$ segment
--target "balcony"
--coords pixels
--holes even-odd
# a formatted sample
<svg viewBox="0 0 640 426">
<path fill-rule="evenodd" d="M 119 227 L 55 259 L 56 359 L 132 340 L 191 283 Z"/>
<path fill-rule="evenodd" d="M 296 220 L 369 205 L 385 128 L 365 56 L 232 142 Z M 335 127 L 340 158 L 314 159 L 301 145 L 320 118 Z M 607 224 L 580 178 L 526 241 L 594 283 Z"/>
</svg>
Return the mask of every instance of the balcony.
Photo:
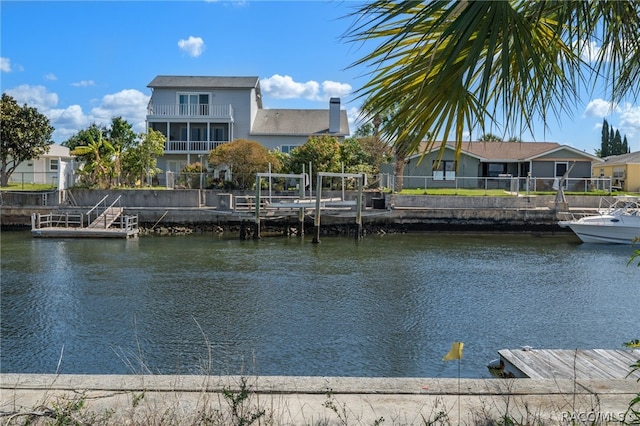
<svg viewBox="0 0 640 426">
<path fill-rule="evenodd" d="M 165 144 L 164 154 L 207 154 L 218 146 L 229 142 L 227 141 L 167 141 Z"/>
<path fill-rule="evenodd" d="M 188 117 L 197 118 L 209 118 L 233 121 L 233 110 L 232 105 L 221 105 L 199 104 L 188 105 L 182 104 L 150 104 L 148 106 L 147 119 L 152 119 L 165 118 L 163 119 Z"/>
</svg>

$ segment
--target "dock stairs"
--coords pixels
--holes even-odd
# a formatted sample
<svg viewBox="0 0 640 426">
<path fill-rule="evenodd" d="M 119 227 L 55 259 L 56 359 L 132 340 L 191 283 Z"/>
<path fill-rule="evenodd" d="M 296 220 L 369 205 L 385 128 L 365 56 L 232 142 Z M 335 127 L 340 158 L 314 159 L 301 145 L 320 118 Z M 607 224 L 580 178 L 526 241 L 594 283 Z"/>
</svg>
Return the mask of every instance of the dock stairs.
<svg viewBox="0 0 640 426">
<path fill-rule="evenodd" d="M 93 220 L 86 228 L 93 229 L 106 229 L 110 227 L 120 216 L 124 210 L 122 207 L 109 206 Z"/>
</svg>

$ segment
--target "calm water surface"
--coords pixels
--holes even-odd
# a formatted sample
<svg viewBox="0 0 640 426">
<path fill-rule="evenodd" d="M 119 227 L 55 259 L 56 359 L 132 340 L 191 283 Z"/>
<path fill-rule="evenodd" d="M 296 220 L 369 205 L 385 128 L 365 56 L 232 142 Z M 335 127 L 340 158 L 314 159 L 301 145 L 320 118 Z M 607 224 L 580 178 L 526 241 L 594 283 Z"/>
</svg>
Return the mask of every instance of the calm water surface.
<svg viewBox="0 0 640 426">
<path fill-rule="evenodd" d="M 497 350 L 528 345 L 540 348 L 619 348 L 622 342 L 640 337 L 640 267 L 627 265 L 632 247 L 582 244 L 572 236 L 456 235 L 402 235 L 368 236 L 359 242 L 345 237 L 324 237 L 319 245 L 293 238 L 264 238 L 258 242 L 212 236 L 144 237 L 133 240 L 32 239 L 28 232 L 8 231 L 1 234 L 1 333 L 0 370 L 13 373 L 172 374 L 229 374 L 430 377 L 457 377 L 457 362 L 440 361 L 454 340 L 465 342 L 461 371 L 463 377 L 489 377 L 486 364 L 497 356 Z"/>
</svg>

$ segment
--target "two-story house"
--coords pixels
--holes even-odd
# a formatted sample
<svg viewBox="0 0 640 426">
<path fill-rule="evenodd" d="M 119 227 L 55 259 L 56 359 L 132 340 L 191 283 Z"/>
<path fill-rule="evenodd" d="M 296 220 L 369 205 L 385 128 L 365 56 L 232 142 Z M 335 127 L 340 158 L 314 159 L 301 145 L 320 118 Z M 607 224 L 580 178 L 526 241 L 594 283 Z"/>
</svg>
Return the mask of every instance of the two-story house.
<svg viewBox="0 0 640 426">
<path fill-rule="evenodd" d="M 208 153 L 218 145 L 238 139 L 245 139 L 257 141 L 269 149 L 279 149 L 283 152 L 288 152 L 295 146 L 303 145 L 310 136 L 327 134 L 342 139 L 350 133 L 346 111 L 340 109 L 340 98 L 331 98 L 328 110 L 307 109 L 263 109 L 259 77 L 176 76 L 157 76 L 148 85 L 152 92 L 147 115 L 147 128 L 161 132 L 167 138 L 164 154 L 158 161 L 158 167 L 163 170 L 177 172 L 188 164 L 201 161 L 205 164 Z"/>
</svg>

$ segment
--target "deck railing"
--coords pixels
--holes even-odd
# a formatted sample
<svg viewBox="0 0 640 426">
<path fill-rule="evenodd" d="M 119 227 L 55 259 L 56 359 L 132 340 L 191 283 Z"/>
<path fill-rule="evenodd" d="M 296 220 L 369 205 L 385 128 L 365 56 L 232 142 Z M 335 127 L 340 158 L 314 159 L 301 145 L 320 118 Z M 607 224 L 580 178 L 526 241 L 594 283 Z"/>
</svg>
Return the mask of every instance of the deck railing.
<svg viewBox="0 0 640 426">
<path fill-rule="evenodd" d="M 165 146 L 164 154 L 173 153 L 189 153 L 204 154 L 208 153 L 213 149 L 223 144 L 228 143 L 228 141 L 178 141 L 175 140 L 171 141 L 166 141 Z"/>
<path fill-rule="evenodd" d="M 32 229 L 37 229 L 53 227 L 76 228 L 81 228 L 83 225 L 83 214 L 78 214 L 60 213 L 38 214 L 34 213 L 32 216 Z"/>
<path fill-rule="evenodd" d="M 151 117 L 202 117 L 224 119 L 233 120 L 233 110 L 232 105 L 220 105 L 198 104 L 191 105 L 171 104 L 149 104 L 147 115 Z"/>
</svg>

